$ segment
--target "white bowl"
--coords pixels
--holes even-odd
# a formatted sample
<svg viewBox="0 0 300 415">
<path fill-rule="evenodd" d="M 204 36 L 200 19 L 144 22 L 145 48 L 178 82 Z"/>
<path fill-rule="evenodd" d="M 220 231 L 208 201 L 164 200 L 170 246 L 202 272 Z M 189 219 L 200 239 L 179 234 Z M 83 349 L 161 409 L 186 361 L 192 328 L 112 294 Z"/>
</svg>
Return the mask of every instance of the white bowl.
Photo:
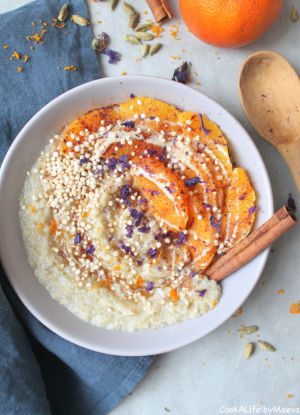
<svg viewBox="0 0 300 415">
<path fill-rule="evenodd" d="M 119 77 L 93 81 L 75 88 L 56 98 L 37 113 L 26 125 L 18 135 L 8 152 L 2 166 L 0 174 L 0 252 L 3 264 L 10 281 L 21 300 L 34 316 L 55 333 L 76 344 L 95 351 L 118 355 L 132 356 L 157 354 L 173 350 L 199 339 L 219 326 L 230 317 L 247 298 L 260 277 L 268 256 L 268 250 L 262 253 L 251 262 L 222 283 L 223 294 L 220 302 L 215 309 L 204 316 L 171 326 L 157 329 L 130 333 L 106 330 L 92 325 L 78 318 L 50 297 L 48 291 L 39 283 L 27 262 L 21 234 L 19 219 L 19 196 L 22 190 L 26 174 L 31 167 L 50 138 L 74 118 L 94 108 L 127 100 L 131 94 L 153 97 L 175 105 L 182 109 L 205 113 L 220 126 L 227 136 L 233 151 L 235 160 L 248 171 L 257 192 L 259 212 L 256 223 L 257 227 L 273 214 L 272 192 L 267 172 L 262 159 L 250 137 L 244 129 L 226 110 L 204 95 L 190 88 L 172 81 L 143 77 Z"/>
</svg>

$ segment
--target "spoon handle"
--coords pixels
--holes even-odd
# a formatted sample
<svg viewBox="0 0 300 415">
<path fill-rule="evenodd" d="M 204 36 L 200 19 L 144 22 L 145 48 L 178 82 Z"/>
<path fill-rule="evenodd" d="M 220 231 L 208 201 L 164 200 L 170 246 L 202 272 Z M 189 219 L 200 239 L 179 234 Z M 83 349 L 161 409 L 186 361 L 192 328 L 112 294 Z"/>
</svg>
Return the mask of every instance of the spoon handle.
<svg viewBox="0 0 300 415">
<path fill-rule="evenodd" d="M 278 149 L 287 163 L 292 174 L 298 190 L 300 194 L 300 140 L 296 140 L 296 141 L 288 143 L 285 143 L 279 146 L 278 145 Z"/>
</svg>

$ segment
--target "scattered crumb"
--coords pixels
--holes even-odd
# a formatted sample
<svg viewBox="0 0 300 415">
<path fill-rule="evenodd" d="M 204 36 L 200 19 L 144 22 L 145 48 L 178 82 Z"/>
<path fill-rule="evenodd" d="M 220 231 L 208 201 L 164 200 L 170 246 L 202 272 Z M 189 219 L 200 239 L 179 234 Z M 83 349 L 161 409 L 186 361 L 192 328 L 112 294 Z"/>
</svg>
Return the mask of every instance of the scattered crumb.
<svg viewBox="0 0 300 415">
<path fill-rule="evenodd" d="M 126 73 L 128 72 L 124 71 L 120 73 L 121 76 L 125 76 L 128 74 Z"/>
<path fill-rule="evenodd" d="M 289 393 L 288 392 L 287 397 L 288 399 L 292 398 L 294 395 Z"/>
<path fill-rule="evenodd" d="M 169 413 L 170 412 L 172 411 L 167 407 L 164 407 L 164 411 Z"/>
<path fill-rule="evenodd" d="M 22 66 L 18 66 L 17 69 L 18 74 L 19 73 L 23 71 L 23 67 Z"/>
<path fill-rule="evenodd" d="M 3 49 L 8 49 L 9 47 L 9 45 L 5 44 L 3 45 Z"/>
<path fill-rule="evenodd" d="M 282 288 L 278 290 L 277 293 L 278 294 L 285 294 L 285 290 Z"/>
</svg>

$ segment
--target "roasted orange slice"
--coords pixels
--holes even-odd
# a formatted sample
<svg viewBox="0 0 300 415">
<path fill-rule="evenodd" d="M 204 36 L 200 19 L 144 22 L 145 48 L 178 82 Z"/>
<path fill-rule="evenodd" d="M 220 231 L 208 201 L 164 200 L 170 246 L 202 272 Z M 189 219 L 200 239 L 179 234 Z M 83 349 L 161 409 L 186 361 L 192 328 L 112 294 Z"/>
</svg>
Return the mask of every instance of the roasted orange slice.
<svg viewBox="0 0 300 415">
<path fill-rule="evenodd" d="M 229 186 L 227 190 L 224 211 L 221 226 L 221 243 L 224 244 L 224 249 L 222 245 L 219 247 L 226 250 L 247 236 L 250 232 L 254 222 L 256 209 L 255 204 L 256 199 L 254 190 L 247 174 L 242 168 L 235 168 L 231 174 Z"/>
<path fill-rule="evenodd" d="M 188 193 L 183 181 L 171 170 L 166 167 L 160 160 L 148 158 L 142 159 L 135 157 L 131 161 L 131 165 L 133 181 L 134 186 L 140 190 L 140 191 L 147 200 L 149 204 L 149 209 L 153 214 L 161 220 L 171 229 L 176 231 L 185 229 L 189 219 Z"/>
</svg>

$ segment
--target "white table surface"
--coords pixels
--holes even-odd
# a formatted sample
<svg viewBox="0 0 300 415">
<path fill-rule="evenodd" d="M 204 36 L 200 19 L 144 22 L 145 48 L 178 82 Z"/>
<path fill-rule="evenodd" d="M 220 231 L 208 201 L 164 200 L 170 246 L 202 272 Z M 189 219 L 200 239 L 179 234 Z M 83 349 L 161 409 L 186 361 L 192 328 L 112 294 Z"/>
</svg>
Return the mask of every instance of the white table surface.
<svg viewBox="0 0 300 415">
<path fill-rule="evenodd" d="M 133 393 L 112 411 L 112 415 L 157 415 L 170 413 L 174 415 L 211 415 L 233 411 L 234 407 L 244 406 L 253 413 L 260 406 L 300 407 L 300 315 L 290 315 L 289 304 L 300 300 L 300 233 L 297 227 L 275 244 L 260 282 L 244 305 L 242 315 L 228 320 L 223 326 L 204 338 L 177 351 L 160 356 L 156 360 L 150 372 Z M 272 183 L 276 208 L 285 203 L 288 193 L 292 192 L 299 206 L 300 199 L 288 170 L 279 154 L 256 134 L 247 121 L 242 111 L 238 96 L 237 79 L 241 62 L 253 51 L 268 49 L 278 51 L 288 58 L 300 74 L 300 23 L 289 22 L 289 13 L 293 4 L 300 10 L 300 0 L 285 0 L 279 20 L 263 38 L 248 47 L 230 50 L 211 47 L 194 38 L 187 30 L 182 21 L 179 27 L 179 40 L 174 40 L 169 33 L 170 25 L 180 22 L 177 0 L 169 0 L 176 18 L 163 26 L 165 30 L 160 40 L 165 47 L 155 56 L 136 63 L 140 48 L 124 42 L 123 35 L 129 32 L 126 17 L 120 5 L 112 15 L 106 0 L 98 2 L 88 1 L 95 34 L 105 30 L 111 37 L 111 47 L 122 53 L 122 60 L 117 66 L 109 65 L 101 58 L 101 69 L 105 76 L 120 75 L 123 71 L 130 75 L 139 74 L 171 78 L 174 68 L 184 60 L 192 61 L 193 82 L 191 86 L 210 96 L 231 112 L 249 131 L 264 158 Z M 240 324 L 259 325 L 259 337 L 275 345 L 277 350 L 274 354 L 258 349 L 252 358 L 246 362 L 243 356 L 243 345 L 247 340 L 238 338 L 237 330 Z M 4 12 L 28 2 L 28 0 L 0 0 L 0 12 Z M 146 18 L 153 18 L 144 0 L 127 0 L 141 12 L 148 11 Z M 281 287 L 285 289 L 285 294 L 276 294 Z M 180 56 L 180 60 L 175 60 L 170 56 Z M 256 340 L 256 334 L 248 339 Z M 245 413 L 240 410 L 233 413 Z"/>
</svg>

